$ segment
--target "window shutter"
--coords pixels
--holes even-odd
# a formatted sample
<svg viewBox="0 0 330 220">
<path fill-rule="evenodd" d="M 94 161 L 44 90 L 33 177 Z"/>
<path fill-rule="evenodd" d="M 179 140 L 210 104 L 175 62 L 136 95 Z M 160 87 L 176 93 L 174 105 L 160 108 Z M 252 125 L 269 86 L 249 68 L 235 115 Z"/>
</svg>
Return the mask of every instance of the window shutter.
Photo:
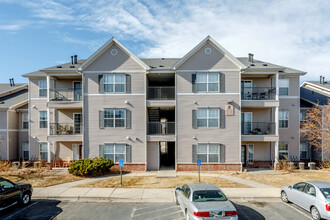
<svg viewBox="0 0 330 220">
<path fill-rule="evenodd" d="M 131 127 L 131 111 L 127 109 L 126 110 L 126 128 L 130 129 Z"/>
<path fill-rule="evenodd" d="M 126 144 L 126 163 L 131 163 L 131 145 Z"/>
<path fill-rule="evenodd" d="M 196 93 L 197 91 L 196 78 L 196 74 L 192 74 L 192 92 Z"/>
<path fill-rule="evenodd" d="M 197 145 L 193 144 L 195 145 L 192 145 L 192 163 L 197 163 Z"/>
<path fill-rule="evenodd" d="M 104 93 L 104 79 L 103 74 L 102 74 L 98 76 L 99 82 L 99 93 Z"/>
<path fill-rule="evenodd" d="M 99 112 L 99 128 L 102 129 L 104 128 L 104 111 L 102 110 L 100 111 Z"/>
<path fill-rule="evenodd" d="M 131 93 L 131 75 L 127 74 L 126 75 L 126 93 Z"/>
<path fill-rule="evenodd" d="M 104 145 L 99 145 L 99 157 L 104 157 Z"/>
<path fill-rule="evenodd" d="M 225 145 L 221 144 L 220 145 L 220 163 L 225 163 Z"/>
<path fill-rule="evenodd" d="M 220 108 L 220 116 L 219 114 L 220 118 L 220 128 L 226 128 L 226 111 L 224 109 Z"/>
<path fill-rule="evenodd" d="M 224 109 L 220 108 L 220 128 L 225 128 L 225 119 L 226 121 L 225 110 Z"/>
<path fill-rule="evenodd" d="M 197 114 L 196 110 L 192 110 L 192 126 L 195 130 L 197 127 Z"/>
<path fill-rule="evenodd" d="M 225 74 L 224 73 L 220 73 L 220 82 L 219 80 L 220 91 L 221 93 L 225 93 Z"/>
</svg>

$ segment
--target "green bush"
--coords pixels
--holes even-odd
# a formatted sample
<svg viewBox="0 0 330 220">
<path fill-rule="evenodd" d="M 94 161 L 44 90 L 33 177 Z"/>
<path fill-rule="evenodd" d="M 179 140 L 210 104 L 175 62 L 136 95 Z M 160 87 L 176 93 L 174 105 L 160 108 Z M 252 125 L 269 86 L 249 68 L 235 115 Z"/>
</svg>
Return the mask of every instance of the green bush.
<svg viewBox="0 0 330 220">
<path fill-rule="evenodd" d="M 70 165 L 69 170 L 68 168 L 69 173 L 79 176 L 98 176 L 108 174 L 110 173 L 110 169 L 114 164 L 112 160 L 102 158 L 86 159 L 81 159 L 74 162 Z"/>
</svg>

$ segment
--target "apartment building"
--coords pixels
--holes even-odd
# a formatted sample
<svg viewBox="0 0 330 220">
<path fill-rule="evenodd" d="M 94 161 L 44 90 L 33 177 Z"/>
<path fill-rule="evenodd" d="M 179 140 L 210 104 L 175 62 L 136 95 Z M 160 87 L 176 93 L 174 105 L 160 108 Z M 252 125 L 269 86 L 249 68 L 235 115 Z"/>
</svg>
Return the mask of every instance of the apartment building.
<svg viewBox="0 0 330 220">
<path fill-rule="evenodd" d="M 10 84 L 6 83 L 6 84 L 1 83 L 0 86 L 0 160 L 6 160 L 29 159 L 28 150 L 28 129 L 29 125 L 28 110 L 28 88 L 27 84 L 15 84 L 11 80 Z"/>
<path fill-rule="evenodd" d="M 327 105 L 330 98 L 330 82 L 325 81 L 324 77 L 320 76 L 320 81 L 306 81 L 301 84 L 300 89 L 301 98 L 300 103 L 300 123 L 302 124 L 306 122 L 306 118 L 307 112 L 313 108 L 317 104 L 321 107 Z M 322 148 L 317 149 L 316 147 L 311 144 L 307 138 L 302 136 L 300 143 L 300 159 L 305 162 L 314 161 L 312 162 L 330 161 L 330 152 L 325 150 L 325 143 L 322 143 Z"/>
<path fill-rule="evenodd" d="M 105 157 L 114 160 L 116 164 L 121 159 L 125 160 L 125 170 L 158 170 L 165 167 L 180 170 L 196 170 L 196 160 L 201 157 L 203 164 L 202 170 L 240 170 L 244 167 L 257 167 L 270 166 L 276 159 L 299 160 L 299 77 L 307 73 L 293 69 L 263 61 L 255 60 L 252 54 L 247 57 L 235 57 L 212 38 L 208 36 L 182 58 L 139 58 L 113 37 L 86 60 L 77 60 L 77 56 L 71 57 L 71 62 L 23 75 L 29 78 L 29 96 L 31 125 L 29 131 L 30 156 L 49 161 L 70 158 L 74 160 L 81 158 Z"/>
</svg>

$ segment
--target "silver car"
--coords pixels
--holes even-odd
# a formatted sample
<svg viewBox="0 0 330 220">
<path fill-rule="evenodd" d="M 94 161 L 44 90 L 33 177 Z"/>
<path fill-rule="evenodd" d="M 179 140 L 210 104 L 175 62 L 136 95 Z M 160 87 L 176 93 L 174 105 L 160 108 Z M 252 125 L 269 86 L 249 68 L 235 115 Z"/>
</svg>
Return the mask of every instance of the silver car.
<svg viewBox="0 0 330 220">
<path fill-rule="evenodd" d="M 211 183 L 189 183 L 180 187 L 176 187 L 175 193 L 176 199 L 176 204 L 180 205 L 186 216 L 186 219 L 200 220 L 201 219 L 225 219 L 236 220 L 238 219 L 236 207 L 228 200 L 224 194 L 218 187 Z"/>
<path fill-rule="evenodd" d="M 286 186 L 281 188 L 281 198 L 283 202 L 291 202 L 297 205 L 310 212 L 313 219 L 330 219 L 330 182 L 314 181 L 308 181 L 306 182 L 301 182 L 297 183 L 292 186 Z"/>
</svg>

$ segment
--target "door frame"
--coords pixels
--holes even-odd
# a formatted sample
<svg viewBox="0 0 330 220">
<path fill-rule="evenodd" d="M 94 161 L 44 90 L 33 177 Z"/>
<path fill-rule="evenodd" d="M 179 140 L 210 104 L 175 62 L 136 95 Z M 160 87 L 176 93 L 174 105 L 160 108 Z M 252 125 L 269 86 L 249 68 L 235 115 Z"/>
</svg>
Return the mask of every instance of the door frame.
<svg viewBox="0 0 330 220">
<path fill-rule="evenodd" d="M 82 112 L 76 112 L 74 113 L 73 114 L 73 134 L 75 134 L 75 115 L 80 114 L 81 115 L 81 119 L 80 124 L 82 124 Z M 82 132 L 81 129 L 81 125 L 80 128 L 80 134 Z"/>
<path fill-rule="evenodd" d="M 251 126 L 250 130 L 252 131 L 253 117 L 253 112 L 241 112 L 241 118 L 241 122 L 245 123 L 244 118 L 245 117 L 242 117 L 245 113 L 250 113 L 251 115 Z M 243 125 L 243 132 L 244 130 L 244 123 Z M 243 134 L 244 136 L 244 133 Z"/>
<path fill-rule="evenodd" d="M 82 81 L 72 81 L 73 94 L 72 101 L 76 101 L 74 96 L 75 94 L 75 86 L 74 88 L 75 83 L 80 83 L 81 85 L 81 90 L 82 90 Z M 81 91 L 81 95 L 82 95 L 82 91 Z"/>
</svg>

